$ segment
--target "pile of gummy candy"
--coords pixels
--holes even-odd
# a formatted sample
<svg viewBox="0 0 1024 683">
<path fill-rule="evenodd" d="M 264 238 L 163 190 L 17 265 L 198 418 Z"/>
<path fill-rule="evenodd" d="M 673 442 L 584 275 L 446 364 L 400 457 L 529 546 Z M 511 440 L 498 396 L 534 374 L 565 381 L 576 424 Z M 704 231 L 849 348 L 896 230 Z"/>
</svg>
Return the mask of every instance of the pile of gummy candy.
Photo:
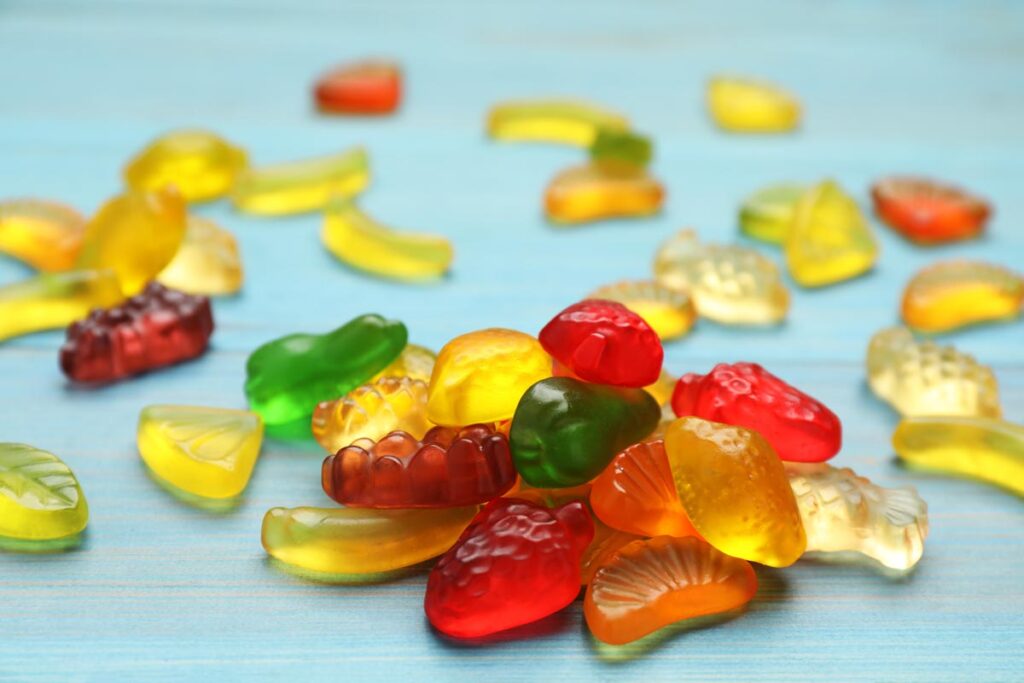
<svg viewBox="0 0 1024 683">
<path fill-rule="evenodd" d="M 735 362 L 675 378 L 663 369 L 663 343 L 688 334 L 698 316 L 728 325 L 771 325 L 786 318 L 790 296 L 774 261 L 748 246 L 704 243 L 686 229 L 657 249 L 651 278 L 608 284 L 556 314 L 535 336 L 510 329 L 480 329 L 452 339 L 437 353 L 410 343 L 403 323 L 364 314 L 325 334 L 293 334 L 259 346 L 247 359 L 245 393 L 251 410 L 154 404 L 141 410 L 136 438 L 141 458 L 167 490 L 195 505 L 233 505 L 248 485 L 266 431 L 275 437 L 314 437 L 328 454 L 322 465 L 322 490 L 339 505 L 268 510 L 263 521 L 262 544 L 279 565 L 328 582 L 381 581 L 433 559 L 423 604 L 431 625 L 452 638 L 477 638 L 538 621 L 570 605 L 585 586 L 583 613 L 593 636 L 612 645 L 631 642 L 684 619 L 734 611 L 755 597 L 758 580 L 751 563 L 784 568 L 808 553 L 860 558 L 889 573 L 909 572 L 921 558 L 928 529 L 927 506 L 912 488 L 888 489 L 826 462 L 841 450 L 841 420 L 825 405 L 755 363 Z M 361 212 L 354 200 L 370 179 L 364 150 L 272 166 L 249 166 L 246 152 L 209 131 L 172 131 L 145 148 L 124 167 L 125 190 L 88 218 L 57 202 L 24 199 L 0 202 L 0 250 L 39 269 L 40 275 L 0 289 L 0 339 L 50 328 L 68 327 L 59 366 L 73 383 L 108 383 L 200 356 L 215 328 L 209 296 L 232 294 L 242 287 L 243 269 L 234 237 L 218 225 L 187 212 L 190 204 L 229 196 L 239 212 L 273 216 L 323 211 L 323 245 L 343 263 L 376 276 L 415 281 L 439 277 L 452 268 L 453 248 L 444 237 L 393 230 Z M 870 388 L 904 416 L 892 439 L 898 455 L 912 465 L 979 478 L 1023 494 L 1024 427 L 1002 421 L 996 378 L 972 357 L 899 328 L 881 330 L 870 341 L 866 363 Z M 555 225 L 649 215 L 660 210 L 665 188 L 647 172 L 654 145 L 616 112 L 573 101 L 521 101 L 497 105 L 487 119 L 488 134 L 498 140 L 560 143 L 589 149 L 589 161 L 556 175 L 546 190 L 543 208 Z M 790 276 L 803 288 L 834 284 L 869 272 L 879 255 L 875 238 L 855 199 L 829 179 L 812 186 L 778 183 L 743 200 L 737 220 L 746 236 L 781 246 Z M 0 444 L 0 534 L 6 547 L 37 549 L 73 546 L 87 523 L 88 505 L 73 472 L 56 456 L 23 444 Z M 901 313 L 908 327 L 925 334 L 1018 317 L 1024 298 L 1024 278 L 996 264 L 958 260 L 937 263 L 919 272 L 905 288 Z M 875 183 L 870 194 L 882 221 L 921 246 L 969 239 L 982 233 L 990 213 L 989 203 L 958 188 L 923 178 L 891 177 Z M 707 90 L 710 116 L 724 131 L 785 134 L 800 123 L 801 107 L 793 96 L 768 83 L 715 77 Z M 315 83 L 314 102 L 324 114 L 386 115 L 399 107 L 402 71 L 390 62 L 365 62 L 334 69 Z"/>
</svg>

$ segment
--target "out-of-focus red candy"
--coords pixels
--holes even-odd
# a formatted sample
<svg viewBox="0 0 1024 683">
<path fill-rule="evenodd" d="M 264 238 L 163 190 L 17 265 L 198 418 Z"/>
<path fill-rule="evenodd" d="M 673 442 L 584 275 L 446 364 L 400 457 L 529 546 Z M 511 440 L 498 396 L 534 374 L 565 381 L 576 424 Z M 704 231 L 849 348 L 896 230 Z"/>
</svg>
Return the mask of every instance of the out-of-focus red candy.
<svg viewBox="0 0 1024 683">
<path fill-rule="evenodd" d="M 401 96 L 401 70 L 396 64 L 385 61 L 363 61 L 339 66 L 320 77 L 315 86 L 314 95 L 317 107 L 321 111 L 327 113 L 366 115 L 378 115 L 391 113 L 398 107 Z"/>
<path fill-rule="evenodd" d="M 924 243 L 934 243 L 960 240 L 974 237 L 981 233 L 991 213 L 991 208 L 987 202 L 959 188 L 926 178 L 894 176 L 880 180 L 872 186 L 871 193 L 876 211 L 881 219 L 911 240 Z"/>
</svg>

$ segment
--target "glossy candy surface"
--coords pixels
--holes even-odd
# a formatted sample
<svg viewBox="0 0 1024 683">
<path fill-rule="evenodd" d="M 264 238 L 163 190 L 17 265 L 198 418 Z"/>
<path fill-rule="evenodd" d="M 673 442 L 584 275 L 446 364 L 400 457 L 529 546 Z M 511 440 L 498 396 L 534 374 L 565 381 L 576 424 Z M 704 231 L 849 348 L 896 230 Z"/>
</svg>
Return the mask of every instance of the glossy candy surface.
<svg viewBox="0 0 1024 683">
<path fill-rule="evenodd" d="M 154 191 L 173 184 L 188 203 L 212 200 L 226 195 L 239 173 L 248 166 L 248 160 L 246 152 L 214 133 L 206 130 L 176 130 L 165 134 L 155 139 L 126 164 L 123 173 L 127 186 L 136 191 Z"/>
<path fill-rule="evenodd" d="M 73 268 L 81 246 L 86 224 L 85 218 L 74 208 L 54 201 L 24 198 L 0 201 L 0 252 L 16 258 L 41 271 L 51 272 L 68 270 Z"/>
<path fill-rule="evenodd" d="M 580 558 L 593 537 L 594 527 L 582 502 L 574 502 L 553 510 L 513 498 L 501 498 L 493 501 L 483 508 L 452 548 L 444 554 L 429 575 L 424 605 L 427 616 L 433 626 L 447 635 L 459 638 L 480 637 L 539 620 L 564 608 L 576 598 L 580 585 Z"/>
<path fill-rule="evenodd" d="M 370 177 L 368 156 L 363 148 L 354 148 L 337 154 L 246 169 L 239 176 L 231 192 L 231 198 L 236 210 L 255 215 L 274 216 L 298 214 L 324 209 L 335 197 L 347 198 L 356 195 L 368 185 Z"/>
<path fill-rule="evenodd" d="M 624 132 L 629 129 L 629 121 L 623 116 L 593 104 L 568 100 L 522 100 L 502 103 L 492 108 L 488 115 L 487 132 L 493 138 L 506 141 L 524 141 L 557 143 L 583 147 L 592 146 L 601 130 Z"/>
<path fill-rule="evenodd" d="M 323 460 L 322 486 L 329 497 L 347 506 L 383 508 L 432 508 L 482 504 L 507 492 L 516 481 L 516 472 L 512 465 L 507 437 L 490 426 L 477 424 L 458 429 L 450 427 L 434 427 L 420 440 L 402 431 L 391 432 L 379 440 L 360 439 Z"/>
<path fill-rule="evenodd" d="M 658 212 L 661 208 L 665 194 L 663 185 L 648 174 L 643 167 L 618 160 L 599 160 L 580 166 L 571 167 L 561 172 L 552 179 L 546 188 L 544 201 L 547 218 L 555 223 L 574 224 L 607 219 L 648 216 Z"/>
<path fill-rule="evenodd" d="M 0 287 L 0 340 L 47 329 L 62 328 L 86 316 L 92 309 L 109 307 L 124 299 L 116 274 L 111 270 L 76 270 L 59 273 L 45 273 L 25 280 Z"/>
<path fill-rule="evenodd" d="M 84 529 L 88 520 L 88 506 L 78 481 L 70 468 L 55 455 L 28 445 L 16 443 L 0 443 L 0 537 L 29 541 L 52 541 L 74 536 Z"/>
<path fill-rule="evenodd" d="M 868 381 L 873 392 L 905 416 L 930 415 L 1000 417 L 1001 413 L 997 381 L 990 368 L 978 363 L 973 356 L 959 351 L 951 346 L 941 346 L 930 340 L 917 341 L 907 329 L 895 326 L 876 333 L 870 341 L 866 360 Z"/>
<path fill-rule="evenodd" d="M 630 163 L 641 167 L 649 165 L 653 154 L 652 141 L 646 136 L 630 131 L 603 128 L 599 130 L 596 137 L 589 150 L 591 159 L 595 161 L 613 160 Z"/>
<path fill-rule="evenodd" d="M 580 579 L 581 585 L 589 585 L 597 571 L 608 562 L 615 553 L 624 546 L 642 537 L 634 534 L 617 530 L 605 525 L 600 519 L 592 518 L 595 529 L 594 537 L 581 557 L 580 566 L 581 575 Z"/>
<path fill-rule="evenodd" d="M 679 498 L 691 522 L 700 535 L 719 550 L 729 555 L 776 567 L 789 566 L 802 555 L 806 546 L 806 538 L 795 498 L 782 464 L 769 443 L 758 433 L 744 428 L 712 422 L 693 417 L 683 417 L 670 424 L 665 434 L 665 448 Z"/>
<path fill-rule="evenodd" d="M 763 187 L 749 196 L 742 202 L 739 213 L 739 225 L 742 232 L 749 237 L 773 244 L 784 244 L 792 224 L 797 205 L 808 188 L 803 185 L 792 183 L 780 183 Z"/>
<path fill-rule="evenodd" d="M 507 420 L 513 416 L 520 398 L 528 388 L 536 382 L 551 375 L 551 359 L 535 338 L 521 332 L 499 328 L 491 328 L 464 334 L 449 341 L 440 352 L 430 380 L 427 418 L 436 424 L 454 426 Z"/>
<path fill-rule="evenodd" d="M 150 405 L 140 412 L 137 433 L 137 445 L 141 458 L 159 479 L 184 492 L 209 499 L 229 499 L 238 496 L 247 486 L 260 451 L 263 434 L 263 422 L 259 416 L 249 411 L 207 407 L 170 405 Z"/>
<path fill-rule="evenodd" d="M 956 260 L 936 263 L 921 270 L 909 282 L 904 292 L 902 303 L 902 316 L 907 325 L 919 331 L 931 333 L 945 332 L 969 325 L 1011 319 L 1020 315 L 1024 294 L 1024 277 L 1001 266 L 979 261 Z"/>
<path fill-rule="evenodd" d="M 871 194 L 878 216 L 886 223 L 909 239 L 924 244 L 941 243 L 977 237 L 984 229 L 991 212 L 991 207 L 984 199 L 972 195 L 963 189 L 926 178 L 903 176 L 892 176 L 872 184 Z"/>
<path fill-rule="evenodd" d="M 314 88 L 314 98 L 317 108 L 322 112 L 332 114 L 367 115 L 380 115 L 392 113 L 399 106 L 402 90 L 402 73 L 397 64 L 387 61 L 368 60 L 339 66 L 322 75 L 317 81 Z"/>
<path fill-rule="evenodd" d="M 656 253 L 654 267 L 655 278 L 665 286 L 688 291 L 693 299 L 699 315 L 724 324 L 773 324 L 785 319 L 790 303 L 790 297 L 775 263 L 755 250 L 737 245 L 701 244 L 693 230 L 683 230 L 661 244 Z"/>
<path fill-rule="evenodd" d="M 839 418 L 822 403 L 793 387 L 755 363 L 740 362 L 731 364 L 719 363 L 706 375 L 689 373 L 680 378 L 672 399 L 673 410 L 677 416 L 695 416 L 707 420 L 740 426 L 759 432 L 771 445 L 781 459 L 790 461 L 819 462 L 833 457 L 841 448 L 842 430 Z"/>
<path fill-rule="evenodd" d="M 696 310 L 691 297 L 685 290 L 671 288 L 652 280 L 624 280 L 598 288 L 588 295 L 588 299 L 604 299 L 619 302 L 643 318 L 663 341 L 682 337 L 690 331 L 696 319 Z"/>
<path fill-rule="evenodd" d="M 751 600 L 757 591 L 757 578 L 751 565 L 746 561 L 725 555 L 700 539 L 661 536 L 646 540 L 637 540 L 621 548 L 593 577 L 584 600 L 584 613 L 588 626 L 595 637 L 610 644 L 624 644 L 636 640 L 672 623 L 695 617 L 724 612 L 741 607 Z"/>
<path fill-rule="evenodd" d="M 420 439 L 433 426 L 426 417 L 427 395 L 427 385 L 424 381 L 401 377 L 385 376 L 358 387 L 339 399 L 319 403 L 313 413 L 311 427 L 314 438 L 330 453 L 334 453 L 360 439 L 378 440 L 391 432 L 399 430 L 408 434 L 415 439 Z"/>
<path fill-rule="evenodd" d="M 65 342 L 60 351 L 60 367 L 69 378 L 78 382 L 107 382 L 197 357 L 206 351 L 214 326 L 209 300 L 168 289 L 153 281 L 140 293 L 111 308 L 93 310 L 85 319 L 75 322 L 68 328 Z"/>
<path fill-rule="evenodd" d="M 707 105 L 712 118 L 718 127 L 726 131 L 738 133 L 777 133 L 793 131 L 799 124 L 801 116 L 800 103 L 794 96 L 782 89 L 769 83 L 739 78 L 717 77 L 710 80 L 707 87 Z"/>
<path fill-rule="evenodd" d="M 375 382 L 382 377 L 407 377 L 414 380 L 420 380 L 424 382 L 429 382 L 437 357 L 435 353 L 429 349 L 415 344 L 407 344 L 397 358 L 374 376 L 371 382 Z"/>
<path fill-rule="evenodd" d="M 596 477 L 620 450 L 640 441 L 654 431 L 660 416 L 660 408 L 654 399 L 642 389 L 620 388 L 588 383 L 569 377 L 554 377 L 537 382 L 528 389 L 517 406 L 509 435 L 515 466 L 525 482 L 538 487 L 563 487 L 579 485 Z"/>
<path fill-rule="evenodd" d="M 169 265 L 159 273 L 156 280 L 168 287 L 192 294 L 211 295 L 225 295 L 237 293 L 242 285 L 244 274 L 237 243 L 233 235 L 210 220 L 196 216 L 189 216 L 183 242 Z"/>
</svg>

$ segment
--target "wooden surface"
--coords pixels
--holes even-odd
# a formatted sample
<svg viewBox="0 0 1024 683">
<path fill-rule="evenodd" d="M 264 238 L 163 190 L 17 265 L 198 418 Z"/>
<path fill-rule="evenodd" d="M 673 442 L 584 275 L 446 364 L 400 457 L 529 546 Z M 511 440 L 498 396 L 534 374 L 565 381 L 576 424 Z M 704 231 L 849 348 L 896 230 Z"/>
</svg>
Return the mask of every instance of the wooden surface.
<svg viewBox="0 0 1024 683">
<path fill-rule="evenodd" d="M 0 346 L 0 440 L 28 442 L 61 455 L 79 475 L 92 511 L 86 544 L 67 555 L 0 555 L 0 680 L 386 680 L 601 681 L 820 680 L 1019 681 L 1024 679 L 1024 503 L 981 484 L 916 475 L 895 465 L 888 439 L 897 419 L 863 385 L 863 351 L 872 332 L 896 321 L 901 286 L 915 270 L 934 259 L 964 255 L 1020 266 L 1024 252 L 1024 4 L 1007 2 L 728 3 L 543 1 L 506 3 L 193 1 L 137 2 L 25 2 L 0 1 L 0 194 L 62 198 L 89 212 L 119 187 L 119 167 L 132 152 L 164 129 L 185 125 L 209 126 L 248 148 L 257 163 L 298 158 L 364 143 L 371 153 L 376 178 L 363 206 L 387 223 L 449 234 L 458 252 L 452 276 L 436 286 L 417 288 L 368 279 L 339 266 L 318 244 L 319 218 L 245 219 L 221 203 L 200 208 L 240 237 L 248 278 L 242 296 L 217 302 L 213 351 L 195 362 L 96 391 L 71 389 L 56 368 L 59 333 L 38 334 Z M 865 568 L 803 562 L 783 571 L 761 571 L 761 591 L 745 614 L 717 625 L 677 632 L 641 651 L 601 649 L 586 633 L 578 602 L 535 634 L 479 646 L 455 645 L 431 633 L 422 614 L 423 574 L 372 587 L 319 586 L 280 572 L 267 562 L 258 540 L 261 517 L 269 506 L 325 503 L 317 478 L 322 453 L 312 446 L 268 441 L 243 505 L 218 516 L 178 504 L 149 479 L 134 449 L 134 430 L 139 408 L 154 401 L 242 407 L 245 354 L 263 341 L 296 330 L 321 331 L 369 309 L 406 320 L 413 340 L 436 348 L 458 333 L 495 324 L 535 332 L 551 314 L 601 283 L 646 275 L 655 245 L 675 229 L 690 224 L 709 239 L 736 240 L 735 211 L 740 198 L 767 181 L 833 176 L 865 202 L 870 179 L 893 171 L 924 171 L 962 183 L 990 197 L 997 208 L 990 234 L 978 242 L 930 250 L 913 248 L 878 226 L 883 255 L 875 273 L 820 292 L 795 291 L 790 320 L 777 330 L 734 330 L 702 322 L 690 337 L 667 347 L 667 367 L 675 373 L 705 369 L 718 360 L 756 360 L 828 403 L 845 421 L 846 443 L 836 461 L 887 485 L 915 485 L 930 504 L 932 531 L 916 574 L 896 582 Z M 582 158 L 578 150 L 490 144 L 481 133 L 484 111 L 501 98 L 561 94 L 587 97 L 620 108 L 657 141 L 655 171 L 669 186 L 669 202 L 660 217 L 558 232 L 539 215 L 540 191 L 553 172 Z M 709 126 L 702 108 L 702 83 L 718 70 L 774 78 L 801 94 L 807 123 L 797 135 L 772 138 L 725 137 Z M 375 54 L 395 56 L 407 68 L 407 99 L 399 116 L 374 122 L 320 118 L 308 106 L 309 82 L 319 71 L 339 60 Z M 1024 421 L 1024 325 L 1016 323 L 956 333 L 948 339 L 996 367 L 1007 418 Z M 13 261 L 0 260 L 0 283 L 28 274 Z"/>
</svg>

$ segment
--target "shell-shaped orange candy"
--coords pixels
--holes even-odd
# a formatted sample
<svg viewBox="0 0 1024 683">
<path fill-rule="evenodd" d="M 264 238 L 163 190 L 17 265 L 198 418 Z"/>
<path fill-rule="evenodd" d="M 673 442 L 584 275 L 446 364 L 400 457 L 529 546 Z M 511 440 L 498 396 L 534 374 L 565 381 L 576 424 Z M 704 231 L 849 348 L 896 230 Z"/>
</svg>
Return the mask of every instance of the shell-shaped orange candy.
<svg viewBox="0 0 1024 683">
<path fill-rule="evenodd" d="M 581 585 L 589 585 L 597 571 L 605 565 L 624 546 L 642 538 L 634 534 L 617 530 L 610 527 L 601 522 L 598 518 L 592 517 L 595 530 L 594 537 L 580 558 Z"/>
</svg>

